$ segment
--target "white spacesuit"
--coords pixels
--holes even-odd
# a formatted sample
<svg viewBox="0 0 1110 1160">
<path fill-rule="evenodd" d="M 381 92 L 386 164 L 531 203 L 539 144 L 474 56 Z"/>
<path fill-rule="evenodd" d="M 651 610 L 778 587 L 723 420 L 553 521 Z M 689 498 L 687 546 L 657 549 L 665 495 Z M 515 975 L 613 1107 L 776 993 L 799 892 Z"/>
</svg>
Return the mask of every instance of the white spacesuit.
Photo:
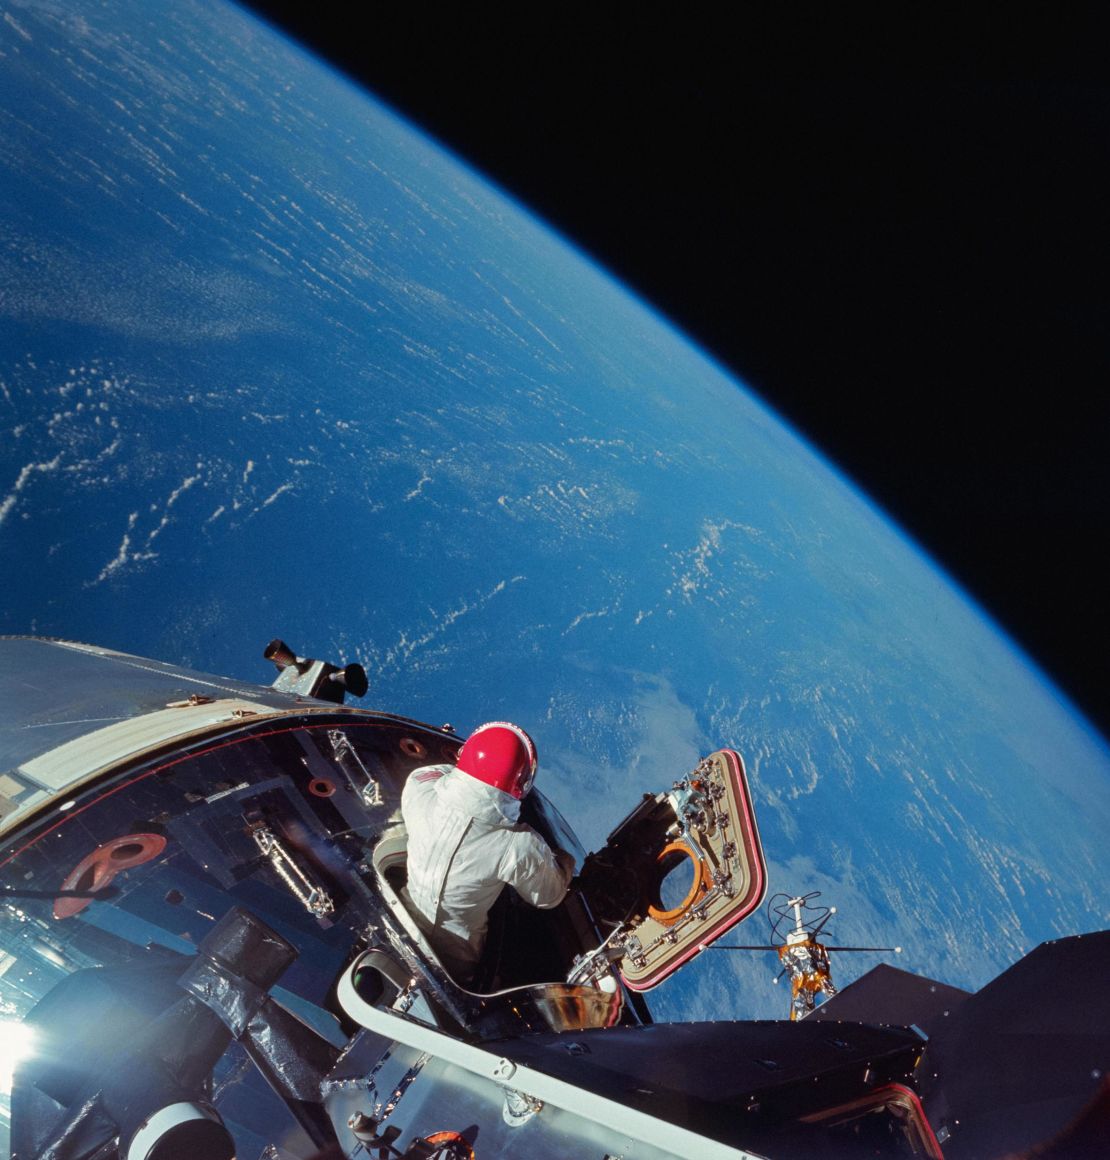
<svg viewBox="0 0 1110 1160">
<path fill-rule="evenodd" d="M 408 836 L 406 902 L 446 969 L 462 984 L 469 981 L 480 958 L 487 932 L 488 912 L 506 884 L 513 887 L 524 900 L 542 909 L 557 906 L 564 898 L 575 867 L 568 853 L 553 850 L 535 830 L 519 820 L 520 800 L 530 787 L 535 770 L 535 750 L 526 732 L 506 723 L 492 723 L 475 732 L 463 747 L 456 766 L 436 765 L 414 770 L 404 788 L 401 805 Z"/>
</svg>

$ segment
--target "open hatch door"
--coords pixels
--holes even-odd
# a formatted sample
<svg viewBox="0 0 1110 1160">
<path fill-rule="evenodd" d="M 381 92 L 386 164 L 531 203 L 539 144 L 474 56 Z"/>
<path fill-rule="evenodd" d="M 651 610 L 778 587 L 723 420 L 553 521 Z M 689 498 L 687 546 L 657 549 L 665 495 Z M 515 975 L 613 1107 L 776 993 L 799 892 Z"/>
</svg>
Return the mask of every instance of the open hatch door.
<svg viewBox="0 0 1110 1160">
<path fill-rule="evenodd" d="M 725 748 L 703 759 L 696 769 L 666 791 L 646 797 L 610 835 L 605 848 L 588 856 L 577 885 L 600 930 L 607 935 L 601 951 L 585 959 L 571 977 L 588 977 L 605 959 L 613 963 L 630 990 L 646 992 L 760 906 L 766 888 L 766 869 L 743 762 L 738 752 Z"/>
</svg>

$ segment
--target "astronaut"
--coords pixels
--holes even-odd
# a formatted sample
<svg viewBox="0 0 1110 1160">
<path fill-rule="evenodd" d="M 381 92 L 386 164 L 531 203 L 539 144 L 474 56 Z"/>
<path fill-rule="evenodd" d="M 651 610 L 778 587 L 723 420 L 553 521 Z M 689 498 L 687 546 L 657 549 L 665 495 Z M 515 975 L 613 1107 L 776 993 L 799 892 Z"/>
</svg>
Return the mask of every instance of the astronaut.
<svg viewBox="0 0 1110 1160">
<path fill-rule="evenodd" d="M 454 765 L 431 765 L 412 771 L 403 790 L 401 807 L 408 834 L 406 905 L 447 971 L 463 986 L 471 982 L 485 943 L 489 911 L 506 884 L 533 906 L 552 909 L 563 900 L 574 872 L 574 857 L 565 851 L 552 849 L 540 834 L 519 819 L 521 801 L 532 787 L 537 765 L 536 745 L 524 730 L 505 721 L 483 724 L 465 742 Z"/>
</svg>

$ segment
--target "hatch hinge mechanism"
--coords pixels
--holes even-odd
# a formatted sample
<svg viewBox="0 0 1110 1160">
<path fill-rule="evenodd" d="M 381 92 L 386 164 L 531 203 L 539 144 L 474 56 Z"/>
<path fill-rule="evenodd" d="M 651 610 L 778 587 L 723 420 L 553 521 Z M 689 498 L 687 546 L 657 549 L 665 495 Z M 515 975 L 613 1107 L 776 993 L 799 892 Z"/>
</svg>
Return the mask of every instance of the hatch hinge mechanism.
<svg viewBox="0 0 1110 1160">
<path fill-rule="evenodd" d="M 383 805 L 384 801 L 380 784 L 367 768 L 344 731 L 340 729 L 329 729 L 327 735 L 335 760 L 344 770 L 364 805 L 368 807 L 375 807 Z M 351 771 L 357 771 L 353 777 Z"/>
<path fill-rule="evenodd" d="M 319 918 L 327 917 L 335 911 L 335 905 L 326 890 L 307 869 L 303 867 L 285 847 L 265 822 L 249 823 L 249 832 L 262 854 L 268 859 L 276 873 L 311 914 Z"/>
</svg>

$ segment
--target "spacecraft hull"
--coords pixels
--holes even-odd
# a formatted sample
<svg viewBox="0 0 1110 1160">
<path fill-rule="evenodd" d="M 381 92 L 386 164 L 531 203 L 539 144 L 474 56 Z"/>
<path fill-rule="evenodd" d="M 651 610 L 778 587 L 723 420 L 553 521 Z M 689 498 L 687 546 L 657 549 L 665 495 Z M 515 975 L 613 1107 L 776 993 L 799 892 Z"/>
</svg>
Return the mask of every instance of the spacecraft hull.
<svg viewBox="0 0 1110 1160">
<path fill-rule="evenodd" d="M 1109 953 L 1106 933 L 1043 947 L 975 997 L 887 967 L 846 989 L 803 1021 L 654 1024 L 643 994 L 759 905 L 767 879 L 741 755 L 723 749 L 630 812 L 602 850 L 586 856 L 571 828 L 539 791 L 525 798 L 522 818 L 575 858 L 580 874 L 560 907 L 541 912 L 504 896 L 493 913 L 486 974 L 466 990 L 445 971 L 403 904 L 406 838 L 399 807 L 402 787 L 414 767 L 455 760 L 461 741 L 450 728 L 338 703 L 337 685 L 359 685 L 359 673 L 271 648 L 284 666 L 276 687 L 262 687 L 72 642 L 0 637 L 0 1011 L 37 1037 L 36 1049 L 15 1065 L 11 1090 L 0 1094 L 0 1156 L 51 1160 L 152 1159 L 176 1140 L 202 1140 L 205 1155 L 294 1160 L 322 1155 L 462 1158 L 480 1156 L 804 1156 L 976 1156 L 999 1131 L 1015 1154 L 1069 1123 L 1080 1136 L 1105 1113 L 1109 1015 L 1103 995 L 1089 996 L 1081 1022 L 1049 985 L 1058 969 L 1095 975 Z M 664 900 L 664 880 L 677 869 L 692 876 L 677 902 Z M 1029 1045 L 1029 1080 L 1013 1062 Z M 995 1056 L 1008 1060 L 1001 1098 Z"/>
</svg>

